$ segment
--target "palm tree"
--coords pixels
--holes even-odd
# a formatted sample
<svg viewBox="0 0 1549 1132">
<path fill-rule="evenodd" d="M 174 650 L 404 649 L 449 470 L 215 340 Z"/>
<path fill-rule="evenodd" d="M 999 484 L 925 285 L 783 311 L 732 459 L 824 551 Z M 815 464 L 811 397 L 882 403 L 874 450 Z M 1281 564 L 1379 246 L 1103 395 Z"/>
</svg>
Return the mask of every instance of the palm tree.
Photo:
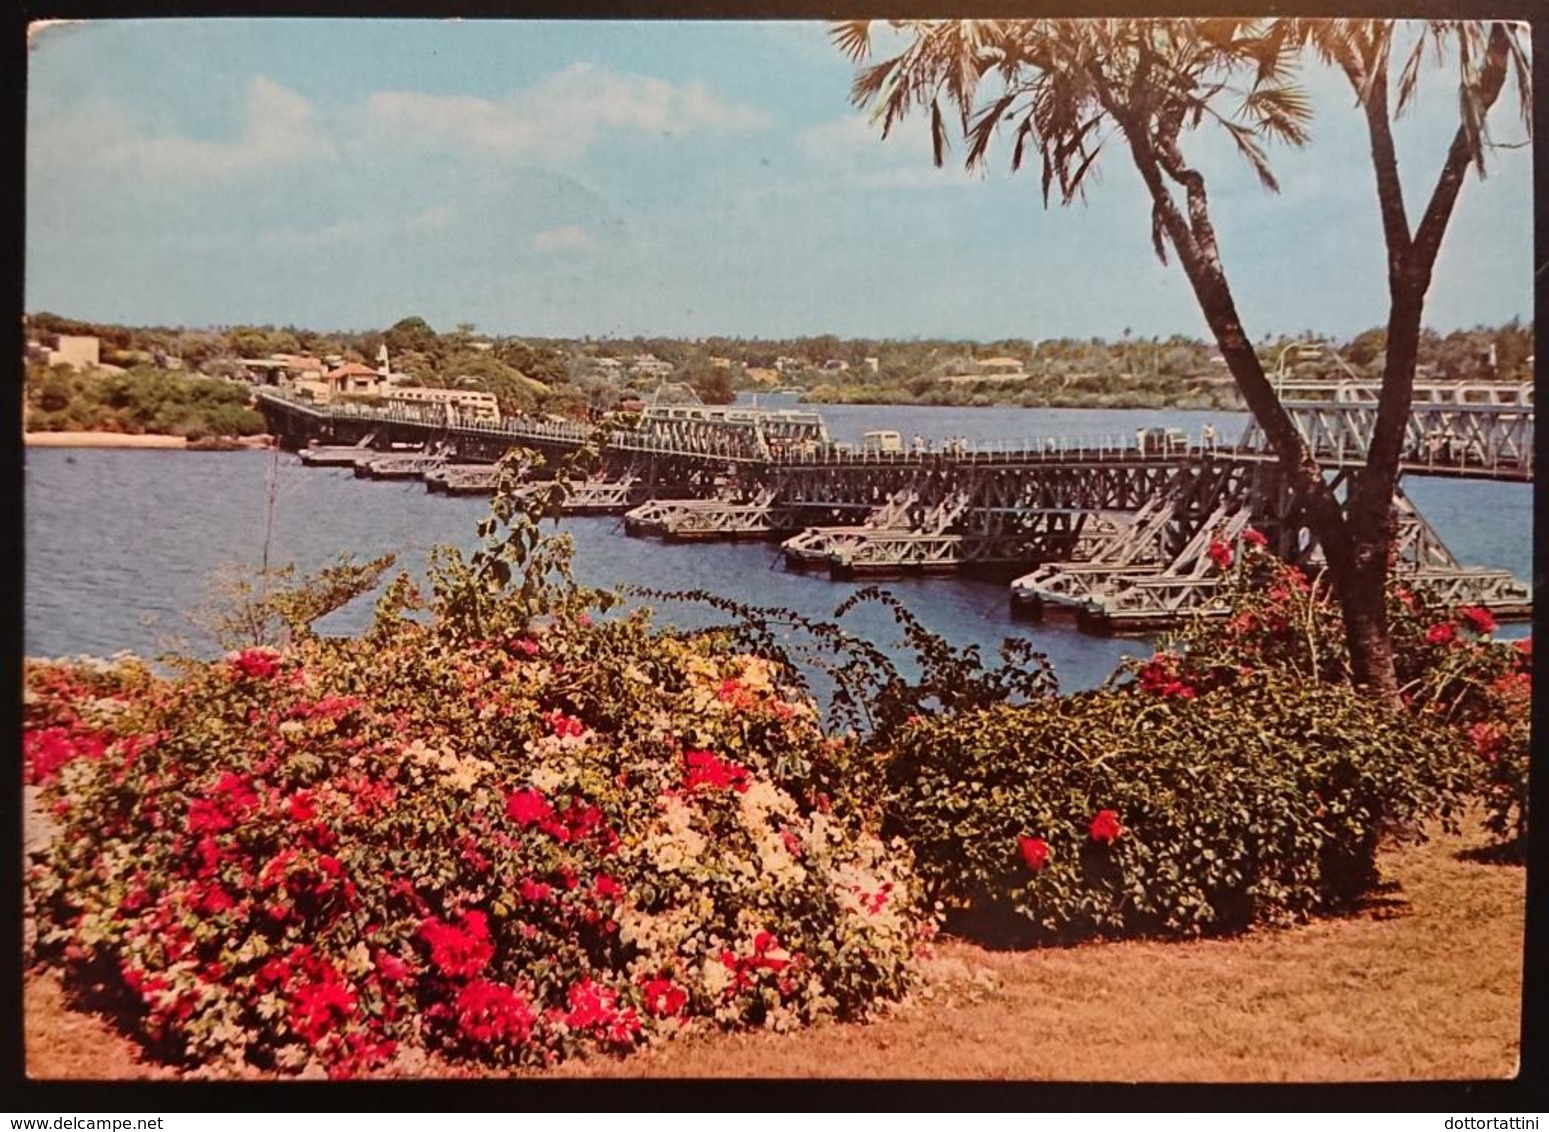
<svg viewBox="0 0 1549 1132">
<path fill-rule="evenodd" d="M 1005 130 L 1012 135 L 1011 169 L 1017 171 L 1032 150 L 1039 156 L 1045 205 L 1056 187 L 1063 205 L 1083 198 L 1101 153 L 1115 140 L 1125 145 L 1152 201 L 1152 245 L 1164 263 L 1170 247 L 1183 269 L 1232 376 L 1277 456 L 1307 524 L 1321 543 L 1344 614 L 1355 682 L 1394 702 L 1397 690 L 1382 590 L 1393 531 L 1389 517 L 1397 464 L 1397 446 L 1373 442 L 1372 459 L 1393 463 L 1390 475 L 1378 471 L 1353 512 L 1341 504 L 1277 396 L 1239 316 L 1220 254 L 1204 175 L 1187 163 L 1180 144 L 1184 131 L 1207 126 L 1224 131 L 1267 190 L 1278 190 L 1263 144 L 1272 140 L 1299 147 L 1309 139 L 1310 100 L 1293 81 L 1303 48 L 1317 29 L 1305 20 L 894 21 L 890 27 L 907 41 L 900 53 L 870 64 L 872 23 L 864 20 L 835 24 L 834 41 L 858 65 L 851 101 L 871 108 L 885 138 L 908 113 L 928 110 L 934 161 L 946 160 L 948 112 L 962 130 L 969 169 L 985 164 L 992 141 Z M 1500 88 L 1495 30 L 1483 63 L 1464 70 L 1472 101 L 1464 99 L 1464 117 L 1477 137 Z M 1382 402 L 1389 429 L 1407 414 L 1412 390 L 1412 356 L 1409 382 L 1385 387 Z M 1332 53 L 1353 27 L 1335 26 L 1316 39 Z M 1368 521 L 1380 501 L 1381 523 Z"/>
<path fill-rule="evenodd" d="M 1386 336 L 1381 399 L 1363 473 L 1353 481 L 1345 507 L 1346 527 L 1352 532 L 1350 565 L 1339 584 L 1348 620 L 1350 605 L 1375 612 L 1379 624 L 1359 626 L 1371 641 L 1367 648 L 1389 648 L 1382 596 L 1388 576 L 1388 543 L 1393 535 L 1392 504 L 1413 389 L 1425 300 L 1442 240 L 1470 166 L 1483 178 L 1491 142 L 1487 118 L 1512 71 L 1524 129 L 1531 130 L 1531 69 L 1516 26 L 1507 22 L 1435 21 L 1409 26 L 1414 33 L 1397 79 L 1396 102 L 1390 89 L 1391 65 L 1402 38 L 1392 20 L 1302 20 L 1285 22 L 1294 40 L 1310 45 L 1320 58 L 1344 71 L 1366 120 L 1387 255 L 1390 310 Z M 1459 124 L 1418 225 L 1410 225 L 1398 172 L 1398 159 L 1391 125 L 1413 99 L 1427 52 L 1439 62 L 1449 48 L 1457 52 Z"/>
</svg>

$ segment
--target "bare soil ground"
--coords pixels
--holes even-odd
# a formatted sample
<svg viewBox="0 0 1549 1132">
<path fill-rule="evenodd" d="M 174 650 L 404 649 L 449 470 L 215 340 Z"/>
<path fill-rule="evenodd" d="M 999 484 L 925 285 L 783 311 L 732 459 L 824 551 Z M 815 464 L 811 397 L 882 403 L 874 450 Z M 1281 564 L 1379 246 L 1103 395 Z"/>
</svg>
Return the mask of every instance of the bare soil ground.
<svg viewBox="0 0 1549 1132">
<path fill-rule="evenodd" d="M 1385 888 L 1350 915 L 1228 940 L 1106 943 L 1018 952 L 997 952 L 957 940 L 940 944 L 925 987 L 908 1003 L 869 1024 L 829 1024 L 790 1034 L 691 1035 L 630 1057 L 572 1062 L 547 1075 L 567 1077 L 704 1077 L 1187 1082 L 1325 1082 L 1504 1078 L 1516 1074 L 1521 1018 L 1525 875 L 1521 867 L 1481 863 L 1468 854 L 1485 843 L 1476 823 L 1465 833 L 1384 854 Z M 177 1071 L 150 1063 L 106 1019 L 75 1011 L 53 975 L 32 974 L 25 987 L 26 1066 L 33 1078 L 106 1079 L 177 1077 Z"/>
</svg>

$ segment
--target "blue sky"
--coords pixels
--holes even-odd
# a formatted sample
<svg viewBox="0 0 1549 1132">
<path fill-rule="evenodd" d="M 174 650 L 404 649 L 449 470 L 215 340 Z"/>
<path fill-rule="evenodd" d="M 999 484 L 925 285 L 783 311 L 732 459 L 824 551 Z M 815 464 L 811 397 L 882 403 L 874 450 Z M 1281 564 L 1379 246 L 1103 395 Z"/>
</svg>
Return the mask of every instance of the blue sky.
<svg viewBox="0 0 1549 1132">
<path fill-rule="evenodd" d="M 191 20 L 103 22 L 45 29 L 29 52 L 26 308 L 131 325 L 291 324 L 318 329 L 373 329 L 415 313 L 443 331 L 469 321 L 487 333 L 544 335 L 1026 337 L 1204 334 L 1205 326 L 1179 267 L 1159 265 L 1150 247 L 1149 206 L 1125 151 L 1112 146 L 1085 206 L 1043 208 L 1036 169 L 1010 176 L 1007 144 L 984 175 L 933 169 L 922 122 L 883 142 L 847 98 L 852 70 L 817 23 L 685 23 Z M 1271 152 L 1283 192 L 1272 197 L 1216 137 L 1190 139 L 1189 157 L 1208 173 L 1225 258 L 1249 332 L 1352 334 L 1386 320 L 1385 261 L 1362 122 L 1343 79 L 1313 66 L 1307 77 L 1317 112 L 1311 146 Z M 1439 262 L 1425 321 L 1440 330 L 1531 317 L 1531 149 L 1498 150 L 1487 180 L 1467 182 Z M 1417 214 L 1457 122 L 1450 76 L 1438 70 L 1397 133 L 1411 214 Z M 1514 107 L 1500 106 L 1491 120 L 1500 142 L 1524 138 Z"/>
</svg>

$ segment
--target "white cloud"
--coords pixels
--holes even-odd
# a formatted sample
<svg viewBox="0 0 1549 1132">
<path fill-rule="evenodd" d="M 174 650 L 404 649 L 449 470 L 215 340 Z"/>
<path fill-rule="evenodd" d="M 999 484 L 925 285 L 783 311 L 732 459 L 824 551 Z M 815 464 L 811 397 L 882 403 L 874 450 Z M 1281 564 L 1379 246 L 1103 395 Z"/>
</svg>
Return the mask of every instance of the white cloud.
<svg viewBox="0 0 1549 1132">
<path fill-rule="evenodd" d="M 541 232 L 534 236 L 532 243 L 534 249 L 540 251 L 581 251 L 592 250 L 597 244 L 591 233 L 579 226 L 562 226 Z"/>
<path fill-rule="evenodd" d="M 445 230 L 455 225 L 458 217 L 455 209 L 446 205 L 434 205 L 403 220 L 379 217 L 352 217 L 312 229 L 284 228 L 270 230 L 261 237 L 262 243 L 283 248 L 313 248 L 346 244 L 364 244 L 375 241 L 386 242 L 400 237 L 405 233 L 425 233 Z"/>
<path fill-rule="evenodd" d="M 457 210 L 447 205 L 434 205 L 409 218 L 403 226 L 407 231 L 418 232 L 441 231 L 454 226 L 458 218 Z"/>
<path fill-rule="evenodd" d="M 606 130 L 665 136 L 698 131 L 735 131 L 762 127 L 769 119 L 755 110 L 724 101 L 700 83 L 676 84 L 652 77 L 618 73 L 586 64 L 575 64 L 499 101 L 472 96 L 443 96 L 411 91 L 386 91 L 373 94 L 367 104 L 368 128 L 379 141 L 449 151 L 465 151 L 509 161 L 520 158 L 565 159 L 584 153 Z"/>
<path fill-rule="evenodd" d="M 960 159 L 949 150 L 944 167 L 934 166 L 928 128 L 922 119 L 907 119 L 897 124 L 887 139 L 882 138 L 880 125 L 871 122 L 867 114 L 856 112 L 801 131 L 796 138 L 796 147 L 807 160 L 813 172 L 844 185 L 865 188 L 927 188 L 958 187 L 981 180 L 979 172 L 965 173 Z"/>
<path fill-rule="evenodd" d="M 148 135 L 112 103 L 88 102 L 67 112 L 31 123 L 34 138 L 29 157 L 45 167 L 123 173 L 149 180 L 224 181 L 336 158 L 337 151 L 309 101 L 298 93 L 260 75 L 248 87 L 241 132 L 231 140 L 203 140 L 175 134 Z"/>
</svg>

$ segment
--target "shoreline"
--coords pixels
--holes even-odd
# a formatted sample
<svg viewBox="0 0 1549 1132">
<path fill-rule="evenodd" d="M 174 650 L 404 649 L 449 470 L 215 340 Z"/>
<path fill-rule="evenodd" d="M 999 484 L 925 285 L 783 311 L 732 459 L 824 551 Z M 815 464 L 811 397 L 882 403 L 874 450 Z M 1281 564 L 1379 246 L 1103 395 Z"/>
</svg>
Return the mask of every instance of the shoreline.
<svg viewBox="0 0 1549 1132">
<path fill-rule="evenodd" d="M 145 449 L 201 451 L 268 449 L 272 443 L 272 438 L 266 435 L 238 438 L 235 448 L 203 448 L 191 444 L 185 437 L 163 434 L 131 434 L 84 431 L 24 432 L 24 442 L 27 447 Z"/>
</svg>

